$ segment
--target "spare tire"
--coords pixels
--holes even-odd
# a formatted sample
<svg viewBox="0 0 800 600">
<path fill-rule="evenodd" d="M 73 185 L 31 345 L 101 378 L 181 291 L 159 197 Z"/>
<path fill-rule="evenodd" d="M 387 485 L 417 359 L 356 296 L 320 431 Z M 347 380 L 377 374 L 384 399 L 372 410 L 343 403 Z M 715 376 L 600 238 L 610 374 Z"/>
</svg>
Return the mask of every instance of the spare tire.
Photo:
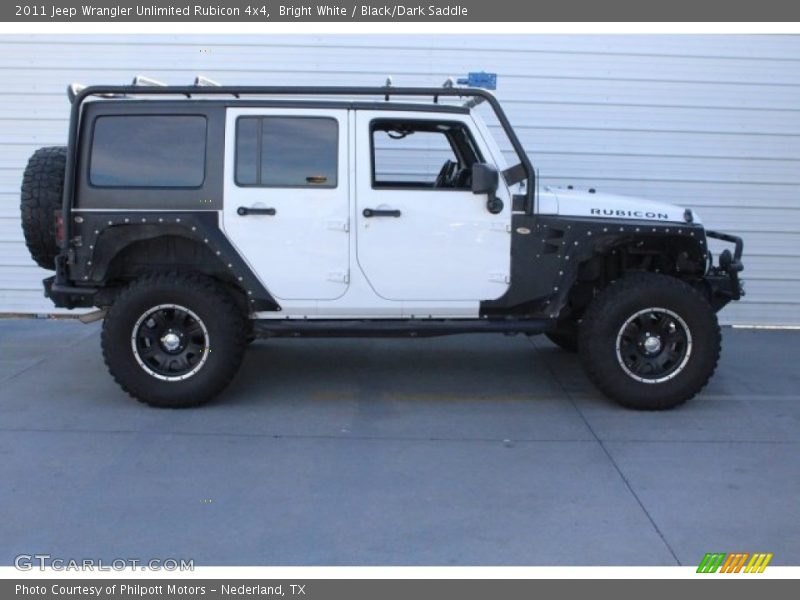
<svg viewBox="0 0 800 600">
<path fill-rule="evenodd" d="M 21 190 L 21 213 L 22 225 L 25 241 L 32 258 L 41 268 L 55 270 L 55 259 L 60 251 L 56 239 L 56 230 L 55 211 L 61 209 L 64 183 L 67 149 L 61 146 L 39 148 L 30 158 L 24 172 Z"/>
</svg>

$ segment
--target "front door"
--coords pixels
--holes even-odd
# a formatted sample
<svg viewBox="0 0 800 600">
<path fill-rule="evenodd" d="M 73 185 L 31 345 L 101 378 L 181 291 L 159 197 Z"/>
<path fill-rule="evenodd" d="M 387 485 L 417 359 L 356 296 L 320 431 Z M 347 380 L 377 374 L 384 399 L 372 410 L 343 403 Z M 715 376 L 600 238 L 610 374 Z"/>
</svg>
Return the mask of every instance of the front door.
<svg viewBox="0 0 800 600">
<path fill-rule="evenodd" d="M 347 110 L 262 108 L 240 108 L 227 110 L 223 227 L 229 238 L 275 299 L 298 300 L 331 300 L 341 297 L 348 289 L 349 245 L 348 114 Z"/>
<path fill-rule="evenodd" d="M 489 212 L 486 195 L 473 194 L 471 188 L 471 166 L 476 162 L 496 163 L 486 146 L 471 131 L 469 114 L 445 113 L 437 120 L 411 112 L 382 112 L 358 111 L 356 119 L 356 150 L 357 154 L 356 225 L 358 263 L 374 292 L 383 299 L 403 301 L 479 301 L 499 298 L 509 286 L 511 205 L 506 187 L 501 182 L 498 194 L 504 205 L 500 212 Z"/>
</svg>

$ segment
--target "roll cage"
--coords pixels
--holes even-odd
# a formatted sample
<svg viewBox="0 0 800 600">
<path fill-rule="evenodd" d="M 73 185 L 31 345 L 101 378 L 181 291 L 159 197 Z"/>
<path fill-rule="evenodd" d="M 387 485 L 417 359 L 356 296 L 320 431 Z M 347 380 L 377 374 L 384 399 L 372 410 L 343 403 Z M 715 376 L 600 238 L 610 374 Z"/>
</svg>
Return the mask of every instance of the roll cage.
<svg viewBox="0 0 800 600">
<path fill-rule="evenodd" d="M 440 98 L 466 98 L 465 108 L 470 109 L 484 102 L 491 107 L 519 160 L 518 164 L 502 172 L 509 186 L 527 179 L 525 196 L 527 206 L 532 208 L 535 194 L 535 172 L 532 165 L 497 98 L 489 90 L 473 87 L 457 87 L 448 82 L 444 87 L 395 87 L 390 85 L 369 87 L 333 86 L 213 86 L 197 80 L 195 85 L 183 86 L 169 86 L 147 81 L 147 85 L 93 86 L 77 89 L 71 86 L 69 94 L 72 102 L 70 117 L 62 208 L 64 232 L 61 259 L 65 258 L 71 236 L 71 220 L 67 217 L 74 202 L 77 162 L 77 147 L 82 105 L 89 97 L 119 99 L 140 96 L 182 96 L 189 99 L 195 96 L 232 96 L 239 99 L 245 96 L 306 96 L 351 97 L 376 96 L 390 102 L 391 97 L 431 97 L 433 105 L 437 105 Z M 57 281 L 66 285 L 65 268 L 57 268 Z"/>
</svg>

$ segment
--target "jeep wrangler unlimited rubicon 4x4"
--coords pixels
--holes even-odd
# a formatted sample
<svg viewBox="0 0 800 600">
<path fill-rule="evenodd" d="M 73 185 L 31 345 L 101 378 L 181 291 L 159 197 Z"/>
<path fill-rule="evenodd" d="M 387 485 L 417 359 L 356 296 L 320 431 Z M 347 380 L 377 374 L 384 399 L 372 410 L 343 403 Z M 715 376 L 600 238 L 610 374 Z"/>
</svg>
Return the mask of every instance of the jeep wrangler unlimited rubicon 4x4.
<svg viewBox="0 0 800 600">
<path fill-rule="evenodd" d="M 359 87 L 295 87 L 219 86 L 199 77 L 192 86 L 163 86 L 142 78 L 127 86 L 70 87 L 71 115 L 67 147 L 43 147 L 31 157 L 24 174 L 21 203 L 25 240 L 36 263 L 56 273 L 44 281 L 45 294 L 59 307 L 97 307 L 93 317 L 103 318 L 102 348 L 110 373 L 129 394 L 153 406 L 182 407 L 200 404 L 217 395 L 235 375 L 249 339 L 284 336 L 431 336 L 462 333 L 544 334 L 564 349 L 578 352 L 589 378 L 608 396 L 633 409 L 665 409 L 683 403 L 702 389 L 716 368 L 722 342 L 715 312 L 740 296 L 741 238 L 706 230 L 691 209 L 634 198 L 539 186 L 531 163 L 496 97 L 479 84 L 494 78 L 472 73 L 464 87 L 448 81 L 443 88 Z M 511 166 L 476 108 L 483 103 L 510 145 Z M 732 243 L 714 263 L 707 244 L 709 237 Z"/>
</svg>

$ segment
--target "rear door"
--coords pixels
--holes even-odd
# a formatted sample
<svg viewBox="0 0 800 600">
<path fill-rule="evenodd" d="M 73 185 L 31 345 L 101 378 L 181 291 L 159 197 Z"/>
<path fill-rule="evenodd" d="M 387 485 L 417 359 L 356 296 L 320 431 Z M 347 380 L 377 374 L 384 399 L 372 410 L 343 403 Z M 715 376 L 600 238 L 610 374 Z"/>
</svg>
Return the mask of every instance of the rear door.
<svg viewBox="0 0 800 600">
<path fill-rule="evenodd" d="M 376 294 L 388 300 L 411 301 L 478 301 L 499 298 L 509 286 L 511 204 L 507 189 L 501 181 L 498 197 L 504 202 L 503 210 L 494 215 L 487 209 L 487 196 L 472 194 L 469 169 L 475 161 L 496 164 L 496 158 L 475 131 L 469 115 L 444 113 L 440 119 L 414 112 L 386 112 L 356 111 L 356 227 L 358 264 Z"/>
<path fill-rule="evenodd" d="M 230 108 L 226 117 L 226 144 L 224 226 L 227 235 L 272 295 L 278 299 L 297 300 L 329 300 L 338 298 L 348 290 L 349 250 L 348 110 L 263 108 Z"/>
</svg>

